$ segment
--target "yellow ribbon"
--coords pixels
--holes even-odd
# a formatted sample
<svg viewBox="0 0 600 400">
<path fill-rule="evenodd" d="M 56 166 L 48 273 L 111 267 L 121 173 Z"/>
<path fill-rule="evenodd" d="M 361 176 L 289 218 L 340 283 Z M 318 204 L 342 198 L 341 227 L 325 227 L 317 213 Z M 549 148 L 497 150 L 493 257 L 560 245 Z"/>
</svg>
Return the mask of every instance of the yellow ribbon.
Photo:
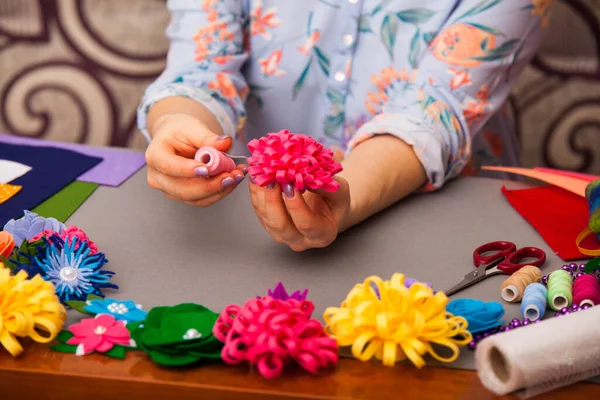
<svg viewBox="0 0 600 400">
<path fill-rule="evenodd" d="M 0 344 L 13 356 L 19 355 L 23 349 L 17 338 L 22 337 L 29 337 L 38 343 L 47 343 L 53 340 L 60 331 L 66 318 L 66 311 L 56 295 L 54 285 L 38 275 L 29 280 L 26 271 L 21 271 L 12 277 L 9 270 L 0 261 Z"/>
<path fill-rule="evenodd" d="M 428 353 L 440 362 L 452 362 L 459 356 L 459 347 L 467 344 L 473 339 L 467 328 L 467 321 L 462 317 L 458 317 L 446 312 L 447 296 L 441 292 L 434 294 L 432 289 L 421 283 L 415 283 L 409 288 L 404 287 L 404 274 L 394 274 L 388 282 L 376 276 L 369 277 L 361 284 L 357 284 L 350 292 L 340 307 L 330 307 L 325 310 L 324 316 L 326 333 L 337 340 L 339 347 L 350 346 L 353 356 L 362 361 L 368 361 L 374 356 L 387 366 L 392 366 L 398 361 L 409 359 L 417 368 L 421 368 L 426 364 L 422 356 Z M 434 345 L 445 347 L 452 353 L 444 358 L 434 349 Z"/>
<path fill-rule="evenodd" d="M 577 236 L 576 240 L 576 244 L 578 249 L 582 254 L 590 256 L 600 256 L 600 248 L 598 249 L 586 249 L 582 247 L 581 248 L 581 244 L 586 237 L 590 234 L 595 234 L 595 233 L 591 231 L 589 227 L 587 227 Z"/>
</svg>

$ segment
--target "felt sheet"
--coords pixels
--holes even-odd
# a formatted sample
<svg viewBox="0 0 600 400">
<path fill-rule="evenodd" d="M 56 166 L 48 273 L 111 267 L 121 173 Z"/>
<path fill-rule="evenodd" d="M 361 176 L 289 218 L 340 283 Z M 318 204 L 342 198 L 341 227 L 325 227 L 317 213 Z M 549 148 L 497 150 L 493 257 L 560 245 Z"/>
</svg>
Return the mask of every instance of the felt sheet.
<svg viewBox="0 0 600 400">
<path fill-rule="evenodd" d="M 571 171 L 560 170 L 540 167 L 533 168 L 537 171 L 552 173 L 559 175 L 567 176 L 572 177 L 589 182 L 600 179 L 600 176 L 598 176 L 582 173 Z"/>
<path fill-rule="evenodd" d="M 44 141 L 39 139 L 0 134 L 0 143 L 19 144 L 42 147 L 55 147 L 75 151 L 85 155 L 103 158 L 102 162 L 93 168 L 79 176 L 77 180 L 101 185 L 118 187 L 138 170 L 145 165 L 145 157 L 144 153 L 114 148 L 110 148 L 94 147 L 80 144 L 61 142 Z"/>
<path fill-rule="evenodd" d="M 41 216 L 48 218 L 52 217 L 63 223 L 69 218 L 98 187 L 100 185 L 92 183 L 75 181 L 71 183 L 63 189 L 30 211 L 32 211 Z"/>
<path fill-rule="evenodd" d="M 576 239 L 579 233 L 587 227 L 589 217 L 588 202 L 583 198 L 566 190 L 553 186 L 537 188 L 520 190 L 509 190 L 502 187 L 502 191 L 515 210 L 536 229 L 547 243 L 563 260 L 567 261 L 584 259 L 589 257 L 579 252 L 576 245 Z M 584 248 L 593 249 L 600 248 L 600 243 L 594 235 L 589 235 L 582 244 Z"/>
<path fill-rule="evenodd" d="M 535 179 L 557 186 L 585 198 L 585 190 L 589 182 L 569 176 L 535 170 L 526 168 L 506 167 L 495 167 L 485 166 L 481 168 L 484 170 L 505 172 L 529 177 Z"/>
<path fill-rule="evenodd" d="M 4 223 L 8 220 L 22 216 L 24 210 L 30 210 L 62 189 L 82 174 L 100 162 L 100 158 L 86 156 L 72 151 L 48 147 L 38 147 L 3 144 L 0 147 L 0 159 L 7 159 L 15 161 L 31 166 L 32 170 L 12 182 L 12 184 L 22 186 L 21 191 L 0 207 L 0 222 Z"/>
<path fill-rule="evenodd" d="M 31 170 L 30 166 L 24 164 L 9 160 L 0 159 L 0 184 L 9 183 L 14 180 L 25 174 Z"/>
<path fill-rule="evenodd" d="M 22 187 L 20 186 L 0 183 L 0 204 L 1 204 L 7 201 L 20 191 Z"/>
</svg>

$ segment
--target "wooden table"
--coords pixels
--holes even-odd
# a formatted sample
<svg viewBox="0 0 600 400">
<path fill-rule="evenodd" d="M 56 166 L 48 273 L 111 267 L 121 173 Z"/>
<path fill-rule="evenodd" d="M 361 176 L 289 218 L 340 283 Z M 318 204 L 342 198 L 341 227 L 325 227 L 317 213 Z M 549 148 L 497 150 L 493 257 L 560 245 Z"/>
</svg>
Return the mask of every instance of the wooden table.
<svg viewBox="0 0 600 400">
<path fill-rule="evenodd" d="M 341 301 L 351 286 L 373 272 L 385 277 L 400 269 L 408 275 L 444 288 L 465 272 L 472 247 L 500 235 L 520 243 L 549 249 L 530 227 L 506 204 L 499 191 L 502 182 L 486 180 L 464 180 L 449 185 L 442 196 L 436 193 L 417 200 L 409 200 L 349 232 L 328 250 L 296 254 L 281 248 L 266 236 L 252 214 L 245 189 L 237 191 L 227 201 L 208 210 L 196 209 L 164 199 L 162 195 L 148 189 L 142 171 L 121 187 L 98 189 L 68 222 L 83 228 L 107 255 L 121 290 L 106 294 L 110 297 L 135 299 L 147 309 L 156 305 L 195 300 L 219 311 L 229 302 L 239 304 L 272 284 L 273 274 L 285 264 L 286 282 L 309 287 L 309 298 L 315 302 L 317 317 L 325 306 Z M 282 379 L 268 381 L 245 366 L 232 367 L 219 364 L 182 369 L 166 369 L 153 364 L 144 352 L 130 352 L 124 361 L 96 355 L 82 357 L 50 351 L 47 346 L 25 341 L 25 352 L 15 360 L 0 350 L 0 399 L 192 399 L 436 399 L 468 399 L 481 400 L 498 398 L 482 387 L 474 371 L 433 367 L 430 362 L 421 371 L 406 363 L 389 369 L 376 361 L 366 363 L 343 358 L 336 369 L 314 377 L 303 371 L 287 372 Z M 600 397 L 600 385 L 582 383 L 543 395 L 544 399 L 591 399 Z M 483 283 L 465 291 L 465 295 L 488 301 L 498 299 L 498 281 Z M 459 241 L 450 242 L 444 228 L 465 217 L 469 213 L 469 229 L 463 230 Z M 444 269 L 436 270 L 421 267 L 438 262 L 443 255 L 446 261 Z M 465 349 L 461 366 L 472 369 L 472 355 Z M 518 315 L 518 306 L 506 305 L 507 319 Z M 211 234 L 198 238 L 193 235 L 208 228 Z M 549 251 L 551 262 L 555 268 L 561 262 Z M 218 237 L 226 235 L 236 246 L 232 247 Z M 239 278 L 243 273 L 244 285 L 231 287 Z M 322 272 L 340 285 L 330 285 Z M 198 274 L 197 282 L 189 283 L 194 274 Z M 171 266 L 167 273 L 157 266 Z"/>
</svg>

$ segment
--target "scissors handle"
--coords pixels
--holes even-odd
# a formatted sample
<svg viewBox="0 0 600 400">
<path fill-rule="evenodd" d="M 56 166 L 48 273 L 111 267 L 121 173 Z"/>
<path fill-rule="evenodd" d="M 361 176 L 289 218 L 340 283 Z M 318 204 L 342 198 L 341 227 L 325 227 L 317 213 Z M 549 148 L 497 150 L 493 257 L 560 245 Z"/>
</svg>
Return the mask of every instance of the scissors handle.
<svg viewBox="0 0 600 400">
<path fill-rule="evenodd" d="M 533 247 L 523 247 L 509 255 L 509 256 L 498 264 L 497 268 L 505 274 L 512 274 L 527 265 L 531 265 L 539 267 L 543 266 L 546 260 L 546 253 L 541 249 Z M 533 259 L 526 262 L 521 262 L 526 259 Z"/>
<path fill-rule="evenodd" d="M 483 245 L 474 250 L 473 255 L 473 260 L 475 267 L 478 267 L 485 264 L 490 264 L 507 258 L 516 251 L 516 246 L 514 243 L 506 241 L 495 241 Z M 492 253 L 487 255 L 486 253 Z"/>
</svg>

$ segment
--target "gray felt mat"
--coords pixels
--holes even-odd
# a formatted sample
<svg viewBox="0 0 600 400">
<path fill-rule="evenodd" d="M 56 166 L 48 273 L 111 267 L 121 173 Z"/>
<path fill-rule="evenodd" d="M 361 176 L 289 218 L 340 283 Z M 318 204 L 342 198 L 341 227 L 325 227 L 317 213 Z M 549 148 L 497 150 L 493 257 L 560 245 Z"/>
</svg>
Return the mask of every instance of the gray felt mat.
<svg viewBox="0 0 600 400">
<path fill-rule="evenodd" d="M 113 280 L 121 287 L 119 291 L 105 293 L 110 297 L 135 300 L 147 309 L 159 305 L 171 305 L 183 302 L 198 302 L 219 312 L 229 303 L 241 304 L 253 296 L 262 295 L 279 281 L 283 281 L 288 289 L 309 288 L 309 297 L 316 305 L 315 315 L 321 318 L 325 307 L 339 305 L 353 286 L 373 273 L 387 280 L 395 271 L 423 281 L 431 282 L 436 290 L 446 290 L 473 268 L 471 251 L 485 242 L 499 240 L 513 241 L 519 246 L 536 246 L 546 251 L 549 258 L 543 270 L 550 271 L 561 267 L 563 263 L 528 224 L 511 207 L 499 190 L 504 182 L 479 178 L 462 179 L 448 184 L 441 192 L 413 197 L 374 217 L 344 234 L 329 248 L 296 254 L 268 237 L 254 215 L 249 199 L 246 180 L 230 197 L 207 209 L 197 208 L 166 199 L 163 194 L 148 187 L 146 183 L 146 171 L 142 170 L 119 188 L 100 187 L 67 222 L 83 228 L 109 258 L 108 267 L 117 273 Z M 501 301 L 499 290 L 505 276 L 497 276 L 488 279 L 456 295 L 490 301 Z M 474 369 L 473 352 L 465 348 L 458 361 L 447 366 L 464 369 Z M 506 321 L 519 316 L 519 305 L 505 304 Z M 525 187 L 522 183 L 505 183 L 510 188 Z M 436 364 L 428 358 L 428 365 Z"/>
</svg>

